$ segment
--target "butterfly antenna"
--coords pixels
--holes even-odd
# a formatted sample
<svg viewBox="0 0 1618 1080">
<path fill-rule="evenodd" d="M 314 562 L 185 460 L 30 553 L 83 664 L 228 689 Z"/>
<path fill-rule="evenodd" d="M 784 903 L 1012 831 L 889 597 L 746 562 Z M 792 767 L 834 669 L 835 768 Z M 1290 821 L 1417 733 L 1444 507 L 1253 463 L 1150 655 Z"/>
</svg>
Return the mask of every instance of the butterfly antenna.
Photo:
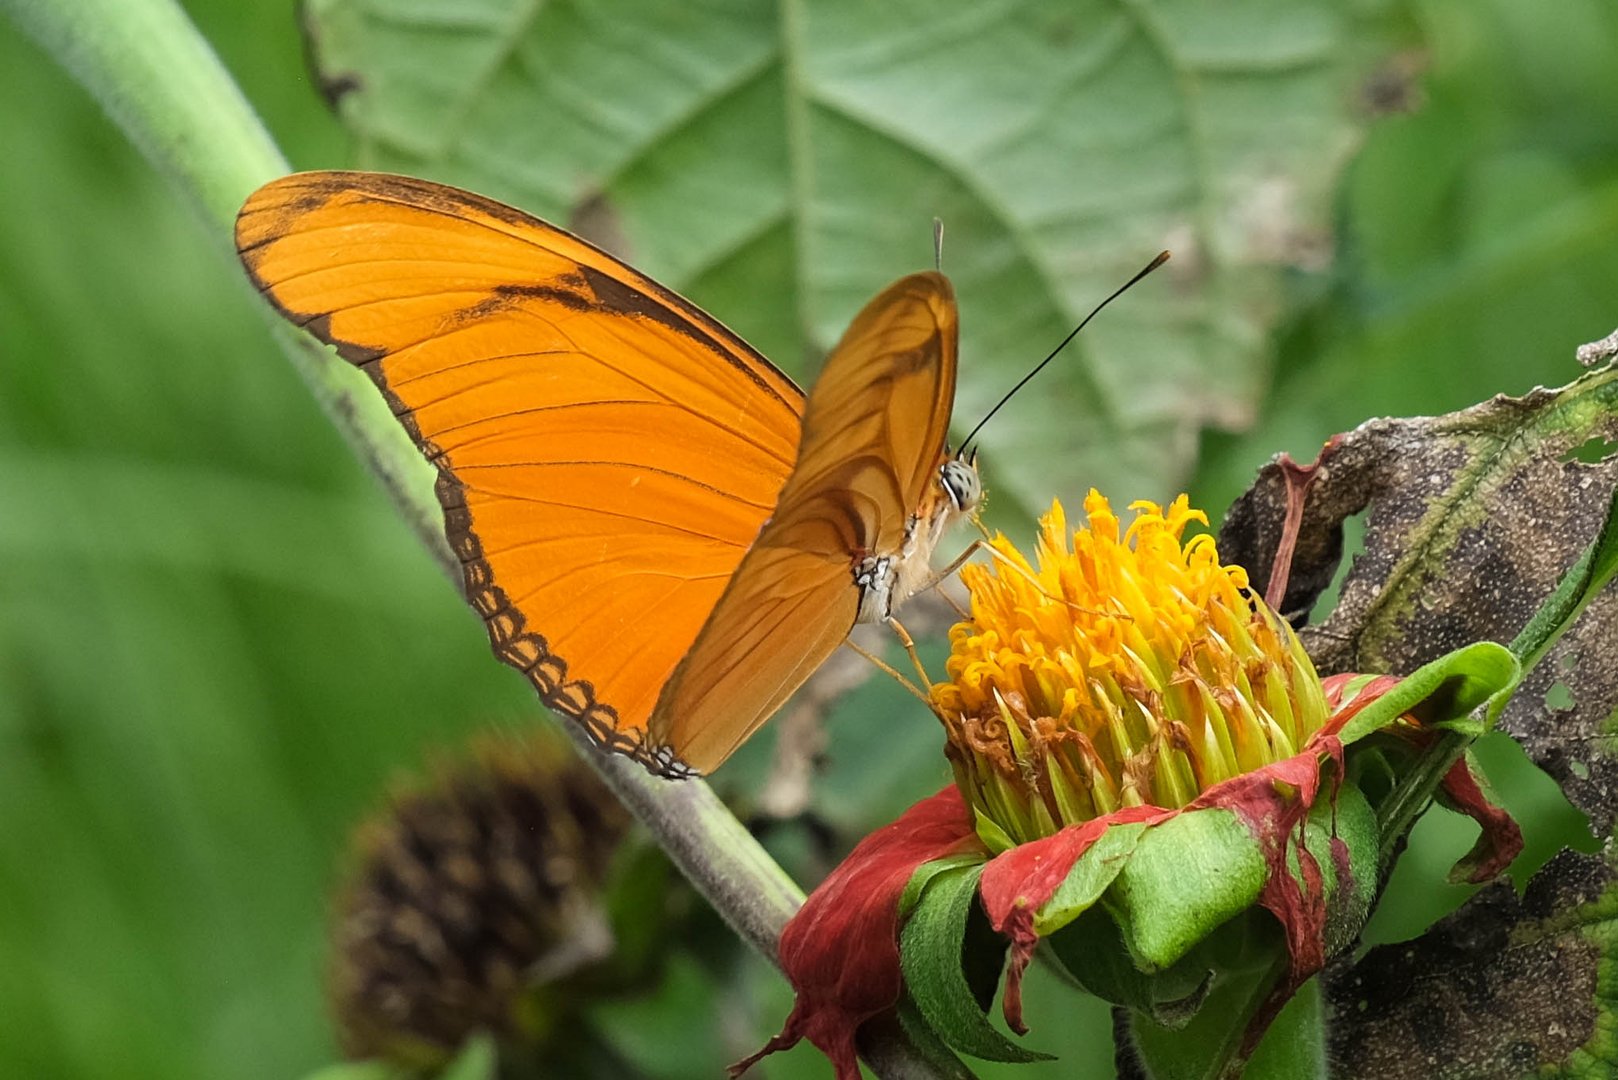
<svg viewBox="0 0 1618 1080">
<path fill-rule="evenodd" d="M 990 419 L 1024 386 L 1057 356 L 1089 322 L 1105 307 L 1169 259 L 1171 252 L 1163 251 L 1125 283 L 1098 304 L 1046 357 L 1011 388 L 971 431 L 961 445 L 961 453 L 964 454 L 974 438 Z"/>
<path fill-rule="evenodd" d="M 935 216 L 933 220 L 933 242 L 935 257 L 935 270 L 942 272 L 942 253 L 944 230 L 942 218 Z"/>
</svg>

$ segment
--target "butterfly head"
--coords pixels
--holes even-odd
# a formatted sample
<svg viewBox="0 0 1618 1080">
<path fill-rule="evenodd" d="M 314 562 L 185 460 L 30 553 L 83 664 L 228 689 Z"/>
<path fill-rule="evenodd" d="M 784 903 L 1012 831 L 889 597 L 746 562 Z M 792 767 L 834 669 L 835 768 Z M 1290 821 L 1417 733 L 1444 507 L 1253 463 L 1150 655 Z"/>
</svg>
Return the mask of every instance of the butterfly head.
<svg viewBox="0 0 1618 1080">
<path fill-rule="evenodd" d="M 983 499 L 982 483 L 977 467 L 975 449 L 968 453 L 964 447 L 960 453 L 946 457 L 939 470 L 939 481 L 956 514 L 971 515 L 977 510 Z"/>
</svg>

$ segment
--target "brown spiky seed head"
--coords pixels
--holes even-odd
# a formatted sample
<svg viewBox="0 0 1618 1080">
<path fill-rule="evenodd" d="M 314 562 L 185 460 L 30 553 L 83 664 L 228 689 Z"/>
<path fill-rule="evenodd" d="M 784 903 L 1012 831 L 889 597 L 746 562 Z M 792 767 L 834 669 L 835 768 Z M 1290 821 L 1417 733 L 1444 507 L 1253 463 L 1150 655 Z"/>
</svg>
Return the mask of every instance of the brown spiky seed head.
<svg viewBox="0 0 1618 1080">
<path fill-rule="evenodd" d="M 536 1039 L 553 1020 L 534 1006 L 541 988 L 610 952 L 611 936 L 596 900 L 614 851 L 628 824 L 627 814 L 591 771 L 557 737 L 529 736 L 482 739 L 468 760 L 438 763 L 428 782 L 398 785 L 384 808 L 354 831 L 347 882 L 337 894 L 332 923 L 331 997 L 343 1051 L 352 1058 L 385 1058 L 411 1067 L 442 1064 L 470 1034 L 481 1030 L 514 1039 Z"/>
</svg>

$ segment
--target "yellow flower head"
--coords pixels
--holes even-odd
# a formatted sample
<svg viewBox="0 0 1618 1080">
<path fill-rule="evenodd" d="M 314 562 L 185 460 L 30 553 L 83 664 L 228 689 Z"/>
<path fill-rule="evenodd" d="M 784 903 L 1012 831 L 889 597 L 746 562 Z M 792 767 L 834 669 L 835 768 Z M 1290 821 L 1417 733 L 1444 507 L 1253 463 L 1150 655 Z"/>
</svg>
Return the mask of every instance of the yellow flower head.
<svg viewBox="0 0 1618 1080">
<path fill-rule="evenodd" d="M 1295 754 L 1329 716 L 1318 677 L 1291 628 L 1250 591 L 1242 568 L 1221 566 L 1212 535 L 1181 539 L 1188 524 L 1207 521 L 1182 495 L 1166 509 L 1149 502 L 1133 503 L 1134 521 L 1123 534 L 1107 500 L 1093 490 L 1085 502 L 1088 526 L 1069 535 L 1060 502 L 1042 519 L 1035 566 L 1000 535 L 993 542 L 996 560 L 961 571 L 971 597 L 971 618 L 952 628 L 948 681 L 931 687 L 933 706 L 945 725 L 957 783 L 978 814 L 980 828 L 995 847 L 1021 843 L 1129 805 L 1184 806 L 1211 785 Z"/>
</svg>

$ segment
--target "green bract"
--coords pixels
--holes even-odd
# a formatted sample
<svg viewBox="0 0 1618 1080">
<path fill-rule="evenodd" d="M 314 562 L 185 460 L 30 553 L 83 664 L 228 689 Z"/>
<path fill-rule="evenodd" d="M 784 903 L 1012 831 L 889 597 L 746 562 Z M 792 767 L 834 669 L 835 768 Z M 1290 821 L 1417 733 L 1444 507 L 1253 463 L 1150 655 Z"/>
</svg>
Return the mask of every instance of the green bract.
<svg viewBox="0 0 1618 1080">
<path fill-rule="evenodd" d="M 1019 952 L 1042 940 L 1045 954 L 1085 991 L 1134 1011 L 1161 1028 L 1181 1028 L 1220 996 L 1220 986 L 1250 983 L 1259 989 L 1234 996 L 1250 1004 L 1253 992 L 1275 997 L 1271 1016 L 1293 989 L 1355 940 L 1372 906 L 1390 843 L 1382 811 L 1408 797 L 1408 783 L 1449 767 L 1446 734 L 1475 735 L 1484 723 L 1473 715 L 1516 684 L 1519 665 L 1507 648 L 1486 641 L 1459 649 L 1400 680 L 1351 676 L 1326 680 L 1333 717 L 1298 755 L 1213 786 L 1184 808 L 1131 807 L 1019 846 L 1003 841 L 925 864 L 913 874 L 902 905 L 901 961 L 908 993 L 939 1039 L 957 1051 L 1004 1062 L 1036 1059 L 992 1027 L 987 1016 L 1008 937 L 1014 952 L 1007 994 L 1008 1019 L 1020 1026 Z M 1482 812 L 1451 792 L 1456 808 L 1482 818 Z M 1493 837 L 1491 851 L 1510 850 L 1511 838 Z M 980 809 L 974 819 L 981 838 L 986 818 Z"/>
</svg>

